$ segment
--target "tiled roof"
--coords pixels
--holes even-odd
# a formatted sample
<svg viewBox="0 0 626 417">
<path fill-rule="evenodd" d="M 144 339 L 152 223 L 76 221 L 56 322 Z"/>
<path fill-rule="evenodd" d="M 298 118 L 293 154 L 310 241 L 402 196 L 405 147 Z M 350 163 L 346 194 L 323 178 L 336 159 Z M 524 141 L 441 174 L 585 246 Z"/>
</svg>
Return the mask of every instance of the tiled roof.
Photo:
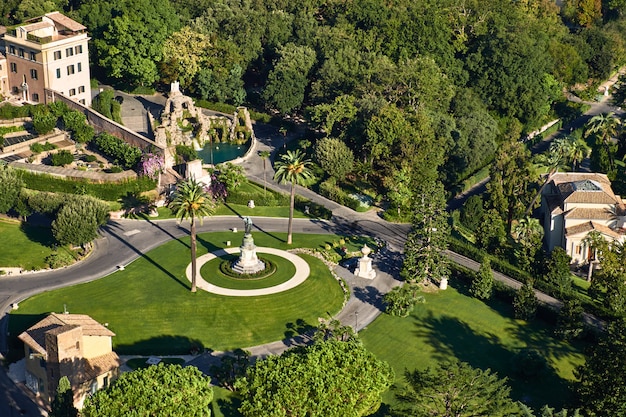
<svg viewBox="0 0 626 417">
<path fill-rule="evenodd" d="M 570 236 L 577 235 L 583 233 L 587 233 L 593 230 L 597 231 L 601 233 L 614 239 L 618 239 L 621 238 L 621 234 L 613 230 L 606 226 L 591 221 L 580 224 L 565 229 L 565 235 Z"/>
<path fill-rule="evenodd" d="M 44 21 L 40 21 L 42 22 L 38 22 L 26 25 L 21 26 L 21 28 L 27 32 L 31 32 L 37 30 L 55 26 L 52 23 Z"/>
<path fill-rule="evenodd" d="M 614 204 L 621 202 L 612 190 L 610 181 L 605 174 L 589 173 L 558 173 L 553 175 L 552 180 L 563 202 L 572 203 Z"/>
<path fill-rule="evenodd" d="M 115 369 L 121 366 L 122 362 L 118 355 L 114 351 L 109 353 L 98 357 L 87 359 L 86 362 L 85 371 L 86 377 L 85 381 L 89 380 L 94 379 L 100 375 Z"/>
<path fill-rule="evenodd" d="M 70 18 L 58 12 L 52 12 L 44 15 L 56 23 L 74 32 L 84 30 L 86 29 L 86 27 Z"/>
<path fill-rule="evenodd" d="M 55 334 L 59 334 L 72 328 L 79 326 L 83 328 L 83 335 L 92 336 L 114 336 L 114 333 L 87 315 L 73 314 L 62 314 L 52 313 L 19 335 L 18 338 L 30 347 L 45 356 L 46 355 L 45 344 L 45 333 L 52 332 Z"/>
<path fill-rule="evenodd" d="M 566 213 L 564 217 L 571 219 L 577 219 L 600 220 L 608 220 L 615 219 L 618 215 L 612 211 L 608 210 L 604 208 L 590 208 L 576 207 Z"/>
</svg>

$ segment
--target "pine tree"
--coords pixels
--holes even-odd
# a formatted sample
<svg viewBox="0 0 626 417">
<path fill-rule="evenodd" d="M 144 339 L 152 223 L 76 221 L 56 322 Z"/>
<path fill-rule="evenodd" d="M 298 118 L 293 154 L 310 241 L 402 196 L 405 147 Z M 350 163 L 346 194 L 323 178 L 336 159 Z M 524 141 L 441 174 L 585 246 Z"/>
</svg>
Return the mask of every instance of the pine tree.
<svg viewBox="0 0 626 417">
<path fill-rule="evenodd" d="M 493 288 L 493 284 L 494 280 L 489 258 L 485 258 L 482 263 L 477 274 L 475 274 L 470 287 L 470 294 L 475 297 L 479 299 L 486 300 L 490 298 L 492 294 Z"/>
<path fill-rule="evenodd" d="M 57 389 L 57 393 L 51 405 L 52 412 L 48 415 L 51 417 L 78 417 L 78 410 L 74 407 L 73 398 L 73 393 L 69 379 L 64 375 L 59 381 Z"/>
<path fill-rule="evenodd" d="M 537 309 L 538 303 L 534 290 L 532 281 L 525 282 L 522 286 L 516 293 L 513 303 L 515 317 L 519 319 L 528 320 L 534 317 Z"/>
</svg>

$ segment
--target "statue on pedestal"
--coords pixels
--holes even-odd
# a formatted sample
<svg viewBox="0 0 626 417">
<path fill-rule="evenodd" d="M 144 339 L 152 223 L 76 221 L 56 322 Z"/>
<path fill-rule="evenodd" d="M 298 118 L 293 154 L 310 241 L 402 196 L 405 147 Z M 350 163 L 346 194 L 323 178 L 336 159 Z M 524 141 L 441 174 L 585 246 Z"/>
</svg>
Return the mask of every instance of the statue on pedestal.
<svg viewBox="0 0 626 417">
<path fill-rule="evenodd" d="M 254 240 L 251 234 L 253 223 L 251 218 L 247 216 L 243 218 L 244 224 L 244 235 L 240 249 L 241 251 L 239 259 L 233 264 L 233 270 L 241 274 L 252 274 L 261 271 L 265 269 L 265 263 L 258 258 L 256 251 L 256 245 L 254 244 Z"/>
</svg>

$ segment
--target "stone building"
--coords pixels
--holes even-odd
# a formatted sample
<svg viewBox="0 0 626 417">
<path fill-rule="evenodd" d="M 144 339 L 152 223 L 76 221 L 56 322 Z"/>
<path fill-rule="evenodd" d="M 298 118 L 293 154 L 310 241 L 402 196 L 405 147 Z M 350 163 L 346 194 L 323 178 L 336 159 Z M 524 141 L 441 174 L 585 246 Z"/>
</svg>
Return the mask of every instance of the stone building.
<svg viewBox="0 0 626 417">
<path fill-rule="evenodd" d="M 27 387 L 47 404 L 51 403 L 56 394 L 58 383 L 61 377 L 67 376 L 74 392 L 74 403 L 77 408 L 81 408 L 86 395 L 109 385 L 117 376 L 121 363 L 117 354 L 112 351 L 112 338 L 114 333 L 87 315 L 53 313 L 17 336 L 24 344 L 26 365 L 25 374 L 25 382 Z"/>
<path fill-rule="evenodd" d="M 605 174 L 589 173 L 556 173 L 542 192 L 542 212 L 546 246 L 549 251 L 558 246 L 564 248 L 575 264 L 583 264 L 592 258 L 591 248 L 586 245 L 584 241 L 590 231 L 597 231 L 608 241 L 624 241 L 625 233 L 626 207 L 622 199 L 613 192 L 610 181 Z"/>
<path fill-rule="evenodd" d="M 30 103 L 45 103 L 49 101 L 45 95 L 44 89 L 50 89 L 61 93 L 70 98 L 88 106 L 91 104 L 90 76 L 88 54 L 88 36 L 85 26 L 57 12 L 52 12 L 8 29 L 3 35 L 0 43 L 7 59 L 8 73 L 8 89 L 12 95 Z"/>
</svg>

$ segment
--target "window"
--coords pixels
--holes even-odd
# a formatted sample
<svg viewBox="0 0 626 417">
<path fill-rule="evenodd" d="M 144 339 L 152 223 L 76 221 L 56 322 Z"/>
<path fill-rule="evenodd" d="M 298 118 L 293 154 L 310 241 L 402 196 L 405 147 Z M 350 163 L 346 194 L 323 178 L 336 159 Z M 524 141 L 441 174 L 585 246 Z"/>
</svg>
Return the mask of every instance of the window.
<svg viewBox="0 0 626 417">
<path fill-rule="evenodd" d="M 81 99 L 80 101 L 79 99 L 79 103 L 83 104 L 84 106 L 86 103 L 85 99 Z"/>
<path fill-rule="evenodd" d="M 73 96 L 76 95 L 76 89 L 73 88 L 69 90 L 69 96 Z"/>
<path fill-rule="evenodd" d="M 81 72 L 82 70 L 82 63 L 78 62 L 80 63 L 77 63 L 77 68 L 78 72 Z"/>
<path fill-rule="evenodd" d="M 582 249 L 580 245 L 577 245 L 575 249 L 575 251 L 576 255 L 580 255 L 582 253 Z"/>
<path fill-rule="evenodd" d="M 34 61 L 36 60 L 36 56 L 35 52 L 29 52 L 30 60 Z"/>
<path fill-rule="evenodd" d="M 32 96 L 32 101 L 35 102 L 39 102 L 39 95 L 37 93 L 33 93 Z"/>
<path fill-rule="evenodd" d="M 84 86 L 80 86 L 79 85 L 78 90 L 79 95 L 80 93 L 84 93 L 85 92 L 85 88 Z"/>
<path fill-rule="evenodd" d="M 14 94 L 18 94 L 19 92 L 18 88 L 17 86 L 13 86 L 12 89 L 12 93 Z"/>
<path fill-rule="evenodd" d="M 23 48 L 19 48 L 18 55 L 19 57 L 24 58 L 24 56 L 25 52 Z"/>
<path fill-rule="evenodd" d="M 98 384 L 97 380 L 94 380 L 91 385 L 90 389 L 90 393 L 93 394 L 95 394 L 98 389 Z"/>
<path fill-rule="evenodd" d="M 103 388 L 107 388 L 109 385 L 109 377 L 108 375 L 104 377 L 103 382 Z"/>
<path fill-rule="evenodd" d="M 66 57 L 69 57 L 74 55 L 74 51 L 72 47 L 66 49 Z"/>
<path fill-rule="evenodd" d="M 61 70 L 62 69 L 58 68 L 56 70 L 56 77 L 57 79 L 61 78 Z"/>
<path fill-rule="evenodd" d="M 70 75 L 74 74 L 75 72 L 75 70 L 74 65 L 71 65 L 67 66 L 67 74 Z"/>
<path fill-rule="evenodd" d="M 16 63 L 10 63 L 10 66 L 11 72 L 16 73 L 17 71 L 17 67 Z"/>
<path fill-rule="evenodd" d="M 35 80 L 39 79 L 38 78 L 38 74 L 36 69 L 31 69 L 30 72 L 31 78 Z"/>
<path fill-rule="evenodd" d="M 81 54 L 82 52 L 82 45 L 79 45 L 75 47 L 75 53 L 77 54 Z"/>
<path fill-rule="evenodd" d="M 10 45 L 9 46 L 9 53 L 15 55 L 16 52 L 15 47 L 16 46 Z"/>
<path fill-rule="evenodd" d="M 57 60 L 62 58 L 62 56 L 61 51 L 55 51 L 54 54 L 54 60 Z"/>
</svg>

